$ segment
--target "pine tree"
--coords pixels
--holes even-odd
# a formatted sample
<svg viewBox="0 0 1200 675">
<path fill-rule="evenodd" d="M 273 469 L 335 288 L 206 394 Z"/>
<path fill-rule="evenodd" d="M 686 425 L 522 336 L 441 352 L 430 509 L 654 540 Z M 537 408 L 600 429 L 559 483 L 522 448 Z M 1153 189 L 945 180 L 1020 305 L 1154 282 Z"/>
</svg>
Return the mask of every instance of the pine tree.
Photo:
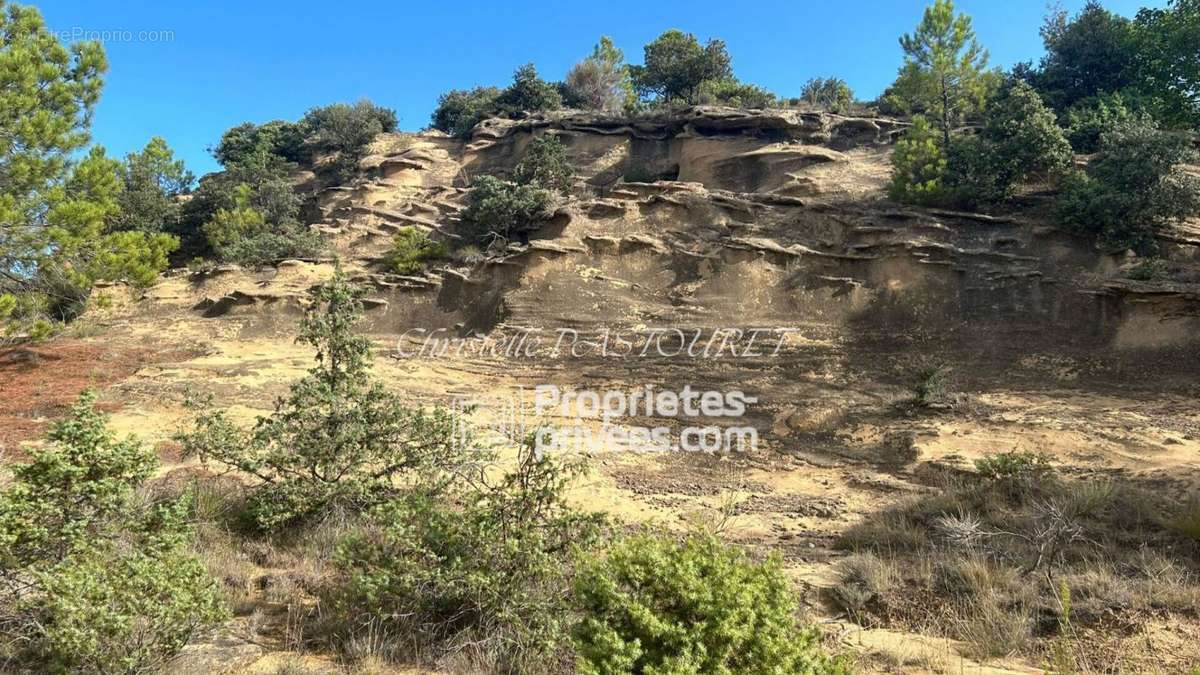
<svg viewBox="0 0 1200 675">
<path fill-rule="evenodd" d="M 89 121 L 103 85 L 101 77 L 107 66 L 104 51 L 98 42 L 81 42 L 66 48 L 46 27 L 36 8 L 0 2 L 0 117 L 0 273 L 9 285 L 26 286 L 29 274 L 47 250 L 44 214 L 63 197 L 61 184 L 69 174 L 71 154 L 83 148 L 89 140 Z"/>
<path fill-rule="evenodd" d="M 113 227 L 120 230 L 131 230 L 147 232 L 171 232 L 176 229 L 180 210 L 176 197 L 189 191 L 195 181 L 194 175 L 187 170 L 182 160 L 177 160 L 165 140 L 159 137 L 153 137 L 141 152 L 128 154 L 121 170 L 124 189 L 119 200 L 120 210 Z"/>
<path fill-rule="evenodd" d="M 94 147 L 78 160 L 72 158 L 88 144 L 91 116 L 102 89 L 102 75 L 107 67 L 105 54 L 98 42 L 83 42 L 65 47 L 47 27 L 37 9 L 0 1 L 0 262 L 0 296 L 24 298 L 5 312 L 16 325 L 5 332 L 30 336 L 46 331 L 19 329 L 42 324 L 42 319 L 70 320 L 83 308 L 93 280 L 127 280 L 140 286 L 150 283 L 167 264 L 166 255 L 178 245 L 170 234 L 111 231 L 121 212 L 125 189 L 120 163 L 106 156 L 102 148 Z"/>
<path fill-rule="evenodd" d="M 914 33 L 902 36 L 899 41 L 906 55 L 896 82 L 892 86 L 890 96 L 901 108 L 909 111 L 924 112 L 940 126 L 945 145 L 949 145 L 951 128 L 969 114 L 981 109 L 988 95 L 999 83 L 998 75 L 987 70 L 988 52 L 978 44 L 969 15 L 955 13 L 953 0 L 935 0 L 934 4 L 926 8 L 921 22 Z"/>
<path fill-rule="evenodd" d="M 456 418 L 445 408 L 426 410 L 406 406 L 371 373 L 371 340 L 353 331 L 363 314 L 362 297 L 366 290 L 347 281 L 339 268 L 334 279 L 312 290 L 312 303 L 300 323 L 299 340 L 315 348 L 317 357 L 307 376 L 295 383 L 287 396 L 278 400 L 273 413 L 259 419 L 253 430 L 245 431 L 234 425 L 223 412 L 208 410 L 206 402 L 191 402 L 204 407 L 194 431 L 180 435 L 186 452 L 242 472 L 256 483 L 248 511 L 261 530 L 268 531 L 321 520 L 335 513 L 363 511 L 385 502 L 406 490 L 432 494 L 444 489 L 474 456 L 471 448 L 465 447 Z"/>
</svg>

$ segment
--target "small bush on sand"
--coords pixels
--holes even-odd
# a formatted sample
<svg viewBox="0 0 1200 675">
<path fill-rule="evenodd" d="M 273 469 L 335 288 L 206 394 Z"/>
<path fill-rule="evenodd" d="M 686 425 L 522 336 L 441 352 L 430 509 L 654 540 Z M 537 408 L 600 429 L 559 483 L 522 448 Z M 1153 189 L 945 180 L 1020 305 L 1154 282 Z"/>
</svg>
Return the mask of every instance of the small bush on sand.
<svg viewBox="0 0 1200 675">
<path fill-rule="evenodd" d="M 715 537 L 696 535 L 682 542 L 644 536 L 628 539 L 585 567 L 576 585 L 584 615 L 576 633 L 580 670 L 585 673 L 836 673 L 841 667 L 820 653 L 818 632 L 799 626 L 794 594 L 777 558 L 761 563 L 752 562 L 739 550 L 720 543 Z"/>
<path fill-rule="evenodd" d="M 106 428 L 106 418 L 94 410 L 95 394 L 85 392 L 66 419 L 52 426 L 47 447 L 29 449 L 32 460 L 13 469 L 13 479 L 0 494 L 0 624 L 5 626 L 6 639 L 0 642 L 0 663 L 10 659 L 58 672 L 144 672 L 160 666 L 198 630 L 221 619 L 225 614 L 217 588 L 197 559 L 186 550 L 191 535 L 183 520 L 186 502 L 146 504 L 139 499 L 138 491 L 157 466 L 153 455 L 132 439 L 118 440 Z"/>
<path fill-rule="evenodd" d="M 1057 478 L 1047 455 L 1018 451 L 1012 451 L 982 458 L 975 460 L 975 468 L 984 479 L 992 484 L 1003 493 L 1020 498 L 1036 491 L 1040 491 Z"/>
<path fill-rule="evenodd" d="M 945 403 L 949 394 L 951 367 L 935 355 L 918 355 L 901 363 L 898 367 L 898 371 L 910 393 L 910 398 L 904 403 L 919 407 L 928 407 Z"/>
<path fill-rule="evenodd" d="M 870 625 L 876 616 L 886 615 L 887 611 L 884 605 L 898 581 L 898 573 L 890 562 L 872 554 L 868 553 L 852 556 L 840 562 L 837 567 L 839 579 L 837 584 L 829 590 L 829 595 L 834 605 L 847 613 L 850 618 L 861 625 Z"/>
</svg>

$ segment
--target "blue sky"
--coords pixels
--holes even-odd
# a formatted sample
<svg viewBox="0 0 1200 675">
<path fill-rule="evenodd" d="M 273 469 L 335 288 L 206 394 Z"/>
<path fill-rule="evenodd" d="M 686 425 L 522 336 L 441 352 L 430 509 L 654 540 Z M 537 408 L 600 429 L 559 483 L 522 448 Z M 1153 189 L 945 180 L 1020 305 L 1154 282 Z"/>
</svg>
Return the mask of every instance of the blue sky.
<svg viewBox="0 0 1200 675">
<path fill-rule="evenodd" d="M 201 2 L 45 0 L 37 3 L 51 29 L 69 36 L 84 31 L 106 31 L 110 70 L 94 122 L 93 138 L 118 156 L 140 148 L 153 135 L 163 136 L 198 175 L 218 168 L 206 151 L 228 127 L 247 121 L 299 118 L 310 106 L 367 98 L 397 110 L 403 130 L 424 128 L 440 92 L 482 84 L 505 85 L 518 65 L 532 60 L 546 79 L 561 79 L 573 63 L 587 54 L 602 33 L 611 36 L 632 63 L 641 62 L 642 46 L 668 27 L 726 40 L 738 77 L 792 97 L 809 77 L 836 75 L 847 80 L 861 99 L 875 97 L 894 77 L 902 56 L 896 38 L 916 26 L 926 0 L 833 2 L 761 0 L 745 4 L 731 0 L 563 2 L 496 3 L 459 0 L 452 2 L 349 2 L 222 0 Z M 1047 9 L 1044 0 L 959 0 L 958 7 L 973 16 L 977 33 L 997 64 L 1005 66 L 1041 55 L 1038 28 Z M 1108 0 L 1106 7 L 1130 16 L 1142 5 L 1163 6 L 1163 0 Z M 1073 13 L 1085 0 L 1067 0 L 1062 4 Z"/>
</svg>

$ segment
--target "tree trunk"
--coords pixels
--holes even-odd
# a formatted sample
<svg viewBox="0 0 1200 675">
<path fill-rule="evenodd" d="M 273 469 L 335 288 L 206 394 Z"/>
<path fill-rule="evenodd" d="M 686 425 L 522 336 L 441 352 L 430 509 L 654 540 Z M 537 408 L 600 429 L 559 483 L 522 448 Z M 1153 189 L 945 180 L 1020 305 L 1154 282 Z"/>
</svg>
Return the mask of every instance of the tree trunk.
<svg viewBox="0 0 1200 675">
<path fill-rule="evenodd" d="M 947 150 L 950 146 L 949 115 L 949 98 L 948 87 L 944 73 L 941 79 L 941 85 L 943 103 L 942 122 L 944 141 L 944 146 Z"/>
</svg>

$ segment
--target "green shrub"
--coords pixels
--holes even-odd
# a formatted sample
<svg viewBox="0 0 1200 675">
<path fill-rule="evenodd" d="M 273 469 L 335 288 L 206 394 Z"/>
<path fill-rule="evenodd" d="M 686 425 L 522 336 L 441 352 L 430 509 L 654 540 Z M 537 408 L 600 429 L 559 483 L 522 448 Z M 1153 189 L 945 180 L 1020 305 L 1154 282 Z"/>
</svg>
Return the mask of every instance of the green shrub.
<svg viewBox="0 0 1200 675">
<path fill-rule="evenodd" d="M 269 264 L 284 258 L 302 258 L 317 256 L 324 247 L 323 237 L 299 222 L 300 199 L 295 190 L 290 176 L 294 166 L 277 155 L 267 152 L 256 152 L 246 156 L 222 172 L 206 175 L 184 207 L 178 234 L 182 242 L 181 258 L 185 260 L 199 256 L 222 262 L 234 262 L 247 266 Z"/>
<path fill-rule="evenodd" d="M 325 251 L 325 241 L 319 233 L 299 224 L 290 224 L 276 231 L 257 232 L 237 241 L 223 249 L 222 260 L 246 267 L 257 267 L 282 261 L 288 259 L 309 259 L 319 257 Z"/>
<path fill-rule="evenodd" d="M 392 247 L 387 256 L 386 263 L 391 270 L 401 275 L 411 275 L 420 273 L 424 269 L 426 262 L 444 259 L 449 256 L 449 249 L 445 244 L 431 240 L 427 234 L 413 227 L 404 227 L 394 236 Z"/>
<path fill-rule="evenodd" d="M 527 113 L 557 110 L 562 107 L 562 100 L 557 88 L 539 77 L 535 66 L 530 62 L 518 68 L 514 74 L 513 83 L 496 97 L 495 104 L 498 111 L 509 116 L 520 116 Z"/>
<path fill-rule="evenodd" d="M 201 228 L 205 238 L 217 259 L 249 267 L 254 267 L 277 262 L 283 259 L 315 257 L 324 249 L 324 242 L 320 234 L 291 219 L 271 223 L 263 212 L 253 204 L 255 195 L 250 185 L 242 184 L 233 188 L 233 204 L 231 208 L 219 208 Z"/>
<path fill-rule="evenodd" d="M 951 369 L 946 363 L 934 357 L 925 356 L 913 359 L 910 363 L 904 364 L 902 368 L 902 374 L 907 381 L 907 385 L 912 395 L 911 402 L 919 406 L 928 406 L 945 401 L 949 384 Z"/>
<path fill-rule="evenodd" d="M 989 456 L 975 460 L 975 468 L 984 480 L 1001 493 L 1018 502 L 1028 501 L 1029 497 L 1040 493 L 1056 481 L 1056 473 L 1047 455 L 1016 450 Z"/>
<path fill-rule="evenodd" d="M 943 200 L 945 196 L 944 184 L 947 162 L 945 155 L 937 140 L 936 133 L 923 116 L 915 116 L 912 126 L 896 144 L 891 160 L 892 166 L 892 175 L 889 187 L 889 197 L 900 202 L 919 204 L 932 204 Z"/>
<path fill-rule="evenodd" d="M 1071 148 L 1057 124 L 1053 112 L 1043 104 L 1037 93 L 1026 82 L 1014 81 L 1002 88 L 986 107 L 984 128 L 977 137 L 953 137 L 948 154 L 945 184 L 947 199 L 957 205 L 970 208 L 1004 201 L 1011 197 L 1014 185 L 1040 175 L 1061 175 L 1070 166 L 1072 159 Z"/>
<path fill-rule="evenodd" d="M 1093 153 L 1099 150 L 1101 136 L 1120 127 L 1137 121 L 1139 116 L 1127 106 L 1121 94 L 1101 95 L 1076 102 L 1066 113 L 1065 118 L 1066 135 L 1073 149 L 1083 153 Z"/>
<path fill-rule="evenodd" d="M 190 534 L 182 519 L 188 505 L 178 502 L 149 506 L 138 502 L 137 491 L 157 467 L 154 455 L 132 439 L 118 440 L 106 429 L 106 418 L 94 409 L 95 395 L 89 391 L 81 396 L 66 419 L 53 425 L 44 448 L 29 448 L 31 462 L 14 467 L 12 482 L 0 494 L 0 602 L 0 620 L 16 639 L 0 644 L 0 658 L 20 658 L 58 672 L 142 672 L 159 666 L 198 629 L 224 617 L 216 587 L 187 547 Z"/>
<path fill-rule="evenodd" d="M 221 165 L 227 168 L 242 164 L 258 155 L 271 154 L 289 162 L 298 162 L 307 161 L 310 157 L 305 145 L 307 132 L 302 125 L 280 120 L 276 120 L 260 125 L 247 122 L 229 129 L 223 134 L 219 143 L 211 152 Z"/>
<path fill-rule="evenodd" d="M 454 501 L 418 497 L 394 500 L 373 511 L 366 527 L 343 542 L 335 560 L 343 581 L 335 604 L 351 628 L 385 619 L 386 627 L 415 637 L 421 647 L 439 653 L 465 650 L 471 644 L 484 644 L 480 657 L 506 672 L 555 672 L 569 649 L 569 628 L 573 617 L 569 580 L 576 549 L 590 547 L 599 533 L 600 520 L 571 509 L 564 500 L 565 486 L 581 467 L 538 455 L 529 443 L 521 447 L 516 468 L 493 485 L 486 484 L 455 495 Z"/>
<path fill-rule="evenodd" d="M 982 138 L 996 146 L 996 153 L 1007 174 L 1005 178 L 1011 182 L 1024 180 L 1035 174 L 1053 174 L 1063 172 L 1072 162 L 1071 148 L 1057 123 L 1053 111 L 1045 105 L 1036 91 L 1025 82 L 1016 81 L 1008 84 L 986 105 Z"/>
<path fill-rule="evenodd" d="M 1002 202 L 1011 196 L 1013 185 L 1012 162 L 1006 162 L 997 144 L 979 136 L 954 137 L 946 154 L 946 168 L 942 183 L 943 189 L 923 203 L 932 204 L 940 203 L 970 208 Z"/>
<path fill-rule="evenodd" d="M 219 144 L 212 151 L 217 160 L 227 169 L 250 162 L 260 162 L 263 155 L 271 155 L 287 163 L 311 161 L 315 153 L 337 153 L 339 161 L 332 163 L 334 170 L 348 172 L 355 168 L 355 164 L 369 144 L 378 134 L 395 131 L 398 118 L 393 110 L 376 105 L 366 99 L 351 105 L 341 103 L 310 109 L 298 123 L 274 121 L 261 125 L 246 123 L 230 129 L 224 133 Z M 337 178 L 346 178 L 349 174 L 338 173 Z"/>
<path fill-rule="evenodd" d="M 533 222 L 545 216 L 551 201 L 550 192 L 531 185 L 521 185 L 504 181 L 491 176 L 480 176 L 473 183 L 468 196 L 468 206 L 460 213 L 463 235 L 467 241 L 487 246 L 498 241 L 506 241 L 519 234 Z"/>
<path fill-rule="evenodd" d="M 559 138 L 553 135 L 543 135 L 534 139 L 527 148 L 524 156 L 515 168 L 514 177 L 516 183 L 559 192 L 563 194 L 569 193 L 574 181 L 574 172 L 567 158 L 565 150 Z"/>
<path fill-rule="evenodd" d="M 369 144 L 377 134 L 394 132 L 397 127 L 397 117 L 394 111 L 363 99 L 352 105 L 341 103 L 310 109 L 301 120 L 300 125 L 309 134 L 308 145 L 320 151 L 355 152 Z"/>
<path fill-rule="evenodd" d="M 128 154 L 121 170 L 123 188 L 118 197 L 120 209 L 110 228 L 120 230 L 131 230 L 154 233 L 175 231 L 180 214 L 179 197 L 189 191 L 195 182 L 195 176 L 187 170 L 182 160 L 176 160 L 171 149 L 162 138 L 154 137 L 140 152 Z"/>
<path fill-rule="evenodd" d="M 1095 236 L 1101 246 L 1109 250 L 1131 249 L 1143 255 L 1157 251 L 1156 234 L 1173 224 L 1200 212 L 1200 180 L 1182 170 L 1178 165 L 1195 161 L 1196 153 L 1187 135 L 1160 131 L 1140 121 L 1117 128 L 1102 135 L 1100 151 L 1089 165 L 1086 172 L 1078 171 L 1070 175 L 1055 206 L 1055 216 L 1060 225 L 1078 232 Z"/>
<path fill-rule="evenodd" d="M 121 518 L 131 509 L 136 488 L 151 476 L 156 466 L 155 457 L 133 439 L 117 440 L 106 428 L 106 417 L 94 409 L 96 394 L 89 391 L 81 395 L 66 419 L 53 425 L 47 435 L 48 446 L 26 448 L 32 461 L 13 467 L 13 484 L 6 489 L 0 502 L 0 529 L 5 546 L 0 547 L 0 558 L 5 569 L 26 567 L 41 561 L 57 561 L 93 542 L 111 537 Z"/>
<path fill-rule="evenodd" d="M 723 79 L 707 80 L 698 87 L 695 97 L 695 103 L 709 105 L 722 105 L 741 108 L 762 109 L 777 105 L 777 97 L 772 93 L 756 85 L 740 82 L 736 78 L 731 77 Z"/>
<path fill-rule="evenodd" d="M 826 110 L 836 113 L 842 113 L 847 111 L 853 103 L 854 99 L 853 91 L 845 81 L 839 78 L 814 78 L 807 81 L 801 90 L 800 97 L 803 102 L 809 106 Z"/>
<path fill-rule="evenodd" d="M 453 90 L 440 96 L 437 107 L 432 115 L 432 127 L 458 137 L 469 137 L 472 130 L 480 121 L 496 113 L 496 100 L 502 91 L 496 87 L 477 87 L 471 90 Z"/>
<path fill-rule="evenodd" d="M 533 64 L 525 64 L 515 71 L 512 85 L 502 90 L 495 87 L 479 87 L 469 90 L 453 90 L 442 95 L 432 116 L 432 127 L 461 138 L 467 138 L 479 122 L 490 117 L 521 117 L 528 113 L 557 110 L 563 107 L 563 98 L 559 87 L 540 78 Z"/>
<path fill-rule="evenodd" d="M 724 545 L 712 536 L 694 536 L 681 543 L 642 535 L 619 543 L 604 557 L 595 560 L 582 571 L 576 585 L 584 617 L 575 633 L 582 673 L 838 673 L 841 668 L 820 653 L 818 632 L 798 626 L 794 593 L 777 557 L 760 564 L 749 561 L 741 551 Z"/>
<path fill-rule="evenodd" d="M 1046 477 L 1052 472 L 1052 468 L 1046 455 L 1019 451 L 1012 451 L 996 455 L 991 455 L 975 461 L 976 470 L 985 478 L 991 480 L 1005 480 L 1015 478 L 1024 480 L 1028 477 L 1039 479 Z"/>
<path fill-rule="evenodd" d="M 197 630 L 225 619 L 226 613 L 220 594 L 200 561 L 177 543 L 142 541 L 136 546 L 118 550 L 107 548 L 92 549 L 71 557 L 51 569 L 36 575 L 43 595 L 33 602 L 32 614 L 38 618 L 41 628 L 36 651 L 53 671 L 79 673 L 147 672 L 160 669 L 172 655 L 179 651 Z"/>
<path fill-rule="evenodd" d="M 358 163 L 365 154 L 370 143 L 380 134 L 394 132 L 398 123 L 394 110 L 375 105 L 366 99 L 352 105 L 339 103 L 309 110 L 298 124 L 307 135 L 306 145 L 312 153 L 335 154 L 331 161 L 319 167 L 336 180 L 343 182 L 353 177 L 358 172 Z"/>
<path fill-rule="evenodd" d="M 1015 184 L 1039 175 L 1057 175 L 1065 171 L 1071 161 L 1071 149 L 1056 123 L 1052 111 L 1043 104 L 1035 91 L 1026 83 L 1016 80 L 1003 88 L 986 106 L 984 127 L 978 136 L 951 136 L 948 147 L 941 145 L 923 118 L 915 118 L 913 127 L 897 145 L 893 158 L 892 198 L 918 204 L 953 204 L 969 208 L 1002 202 L 1010 197 Z"/>
<path fill-rule="evenodd" d="M 272 414 L 259 419 L 252 431 L 243 431 L 230 422 L 222 411 L 202 410 L 193 430 L 179 436 L 186 454 L 220 463 L 251 476 L 254 488 L 248 503 L 248 514 L 261 530 L 278 530 L 297 523 L 316 522 L 334 514 L 363 511 L 391 499 L 405 489 L 437 492 L 453 479 L 452 472 L 467 461 L 470 450 L 462 446 L 454 416 L 440 407 L 431 412 L 407 407 L 370 374 L 371 340 L 354 334 L 353 327 L 361 319 L 363 289 L 347 283 L 339 270 L 333 281 L 314 288 L 312 302 L 300 324 L 300 340 L 316 348 L 316 364 L 303 379 L 293 385 L 288 396 L 278 401 Z M 205 408 L 205 402 L 192 401 L 193 407 Z"/>
<path fill-rule="evenodd" d="M 186 230 L 199 230 L 204 223 L 209 221 L 220 208 L 231 209 L 238 206 L 239 191 L 243 185 L 249 187 L 248 199 L 251 205 L 263 215 L 267 223 L 274 224 L 297 221 L 301 201 L 292 184 L 291 174 L 295 166 L 276 155 L 268 153 L 255 153 L 222 172 L 209 174 L 202 178 L 191 200 L 184 206 L 181 239 L 193 233 Z"/>
<path fill-rule="evenodd" d="M 266 229 L 266 221 L 264 215 L 250 204 L 251 189 L 249 185 L 242 184 L 233 189 L 233 208 L 220 208 L 213 215 L 212 219 L 203 225 L 202 230 L 211 247 L 218 257 L 223 260 L 229 259 L 227 250 L 238 242 Z"/>
</svg>

